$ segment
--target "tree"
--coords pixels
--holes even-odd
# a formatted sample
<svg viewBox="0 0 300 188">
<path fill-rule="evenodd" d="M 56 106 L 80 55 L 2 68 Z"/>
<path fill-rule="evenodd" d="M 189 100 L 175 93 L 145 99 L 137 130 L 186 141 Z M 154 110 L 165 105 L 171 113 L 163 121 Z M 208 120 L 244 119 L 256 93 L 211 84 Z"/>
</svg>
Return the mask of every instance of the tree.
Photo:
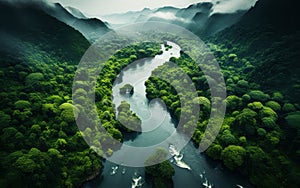
<svg viewBox="0 0 300 188">
<path fill-rule="evenodd" d="M 215 160 L 221 159 L 221 153 L 223 149 L 222 146 L 221 146 L 218 144 L 214 144 L 210 146 L 206 151 L 206 153 L 207 155 Z"/>
<path fill-rule="evenodd" d="M 261 128 L 258 128 L 257 130 L 257 134 L 262 137 L 265 137 L 267 133 L 265 129 Z"/>
<path fill-rule="evenodd" d="M 235 124 L 237 125 L 237 129 L 241 132 L 246 133 L 248 135 L 254 135 L 255 133 L 255 127 L 257 123 L 256 116 L 257 118 L 257 113 L 254 111 L 248 108 L 244 108 L 246 109 L 243 109 L 242 113 L 238 114 L 235 120 Z"/>
<path fill-rule="evenodd" d="M 254 103 L 249 103 L 248 106 L 250 109 L 257 111 L 263 108 L 263 104 L 260 102 L 252 102 Z"/>
<path fill-rule="evenodd" d="M 238 141 L 237 140 L 233 134 L 232 135 L 230 130 L 225 130 L 222 134 L 220 140 L 221 138 L 221 142 L 223 146 L 225 146 L 237 144 Z"/>
<path fill-rule="evenodd" d="M 167 155 L 167 151 L 165 149 L 161 148 L 157 148 L 156 152 L 148 158 L 145 162 L 146 168 L 145 167 L 146 173 L 146 174 L 150 175 L 153 179 L 154 188 L 155 187 L 167 187 L 167 185 L 171 180 L 172 182 L 172 176 L 174 176 L 175 172 L 174 168 L 173 167 L 168 160 L 166 160 Z"/>
<path fill-rule="evenodd" d="M 18 101 L 14 103 L 16 109 L 24 111 L 27 109 L 31 109 L 31 103 L 25 100 L 18 100 Z"/>
<path fill-rule="evenodd" d="M 27 77 L 26 75 L 25 82 L 26 86 L 32 88 L 36 88 L 40 86 L 40 82 L 44 79 L 44 75 L 41 73 L 33 73 L 29 74 Z"/>
<path fill-rule="evenodd" d="M 279 92 L 274 92 L 272 96 L 272 100 L 279 102 L 282 102 L 284 98 L 282 94 Z"/>
<path fill-rule="evenodd" d="M 228 110 L 232 112 L 232 111 L 237 110 L 242 106 L 242 99 L 234 95 L 231 95 L 227 97 L 226 100 L 226 106 Z"/>
<path fill-rule="evenodd" d="M 254 91 L 250 91 L 248 94 L 250 95 L 251 99 L 258 101 L 265 102 L 269 100 L 270 98 L 270 96 L 259 90 L 252 90 Z"/>
<path fill-rule="evenodd" d="M 281 109 L 281 107 L 279 103 L 275 101 L 268 101 L 266 104 L 266 106 L 271 108 L 273 110 L 277 112 L 279 112 Z"/>
<path fill-rule="evenodd" d="M 277 121 L 278 117 L 277 113 L 275 111 L 268 107 L 263 107 L 259 112 L 259 117 L 262 119 L 266 117 L 268 117 L 274 120 L 275 121 Z"/>
<path fill-rule="evenodd" d="M 130 104 L 125 101 L 122 101 L 119 107 L 117 108 L 118 112 L 118 118 L 119 124 L 122 128 L 124 130 L 129 132 L 134 131 L 140 132 L 141 130 L 141 123 L 142 123 L 139 117 L 134 113 L 130 110 Z"/>
<path fill-rule="evenodd" d="M 204 117 L 208 117 L 209 114 L 211 109 L 211 104 L 210 100 L 205 97 L 201 96 L 199 97 L 195 97 L 197 98 L 193 99 L 193 102 L 200 105 L 200 109 L 202 114 L 203 114 Z"/>
<path fill-rule="evenodd" d="M 5 127 L 9 126 L 9 124 L 11 121 L 11 116 L 2 111 L 0 111 L 0 127 Z"/>
<path fill-rule="evenodd" d="M 72 122 L 76 120 L 78 116 L 79 112 L 79 109 L 75 106 L 69 103 L 63 103 L 63 104 L 59 106 L 59 110 L 60 109 L 62 110 L 61 115 L 62 118 L 67 122 Z"/>
<path fill-rule="evenodd" d="M 262 117 L 262 122 L 261 126 L 268 129 L 273 129 L 277 128 L 277 125 L 273 118 L 268 117 L 264 117 L 263 119 Z"/>
<path fill-rule="evenodd" d="M 131 96 L 134 92 L 134 87 L 133 86 L 129 84 L 126 84 L 120 88 L 120 94 L 124 94 L 123 95 L 127 93 L 129 93 Z"/>
<path fill-rule="evenodd" d="M 296 109 L 293 104 L 289 103 L 285 103 L 282 108 L 283 111 L 287 113 L 291 112 L 296 111 Z"/>
<path fill-rule="evenodd" d="M 19 157 L 15 163 L 14 162 L 14 167 L 21 172 L 25 174 L 32 174 L 38 167 L 36 163 L 26 155 Z"/>
<path fill-rule="evenodd" d="M 244 159 L 246 155 L 246 150 L 242 147 L 240 146 L 230 145 L 223 150 L 221 154 L 222 159 L 226 167 L 227 167 L 232 170 L 234 170 L 237 168 L 242 166 L 244 162 Z"/>
</svg>

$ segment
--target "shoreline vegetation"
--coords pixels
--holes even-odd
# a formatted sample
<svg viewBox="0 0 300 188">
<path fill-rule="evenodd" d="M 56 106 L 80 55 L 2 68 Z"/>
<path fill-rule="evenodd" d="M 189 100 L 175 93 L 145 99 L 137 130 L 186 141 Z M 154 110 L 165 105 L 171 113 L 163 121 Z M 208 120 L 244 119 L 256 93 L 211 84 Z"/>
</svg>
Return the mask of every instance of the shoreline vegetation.
<svg viewBox="0 0 300 188">
<path fill-rule="evenodd" d="M 122 142 L 127 135 L 139 129 L 140 122 L 137 116 L 133 121 L 132 131 L 121 124 L 129 116 L 135 116 L 128 104 L 124 103 L 118 107 L 113 106 L 112 98 L 112 84 L 122 69 L 136 60 L 161 54 L 161 44 L 146 42 L 134 44 L 118 51 L 106 62 L 102 72 L 92 83 L 85 81 L 96 69 L 81 69 L 77 67 L 79 60 L 91 44 L 79 31 L 51 16 L 33 4 L 16 6 L 12 3 L 0 2 L 1 25 L 0 68 L 1 99 L 0 110 L 0 187 L 77 187 L 101 174 L 103 167 L 103 159 L 98 154 L 110 156 L 120 145 L 117 141 Z M 205 151 L 205 155 L 221 163 L 228 169 L 248 177 L 251 183 L 258 187 L 298 187 L 300 183 L 300 110 L 299 95 L 300 91 L 299 72 L 299 25 L 296 21 L 297 13 L 292 2 L 261 0 L 243 16 L 240 22 L 212 36 L 205 37 L 205 41 L 211 52 L 200 54 L 205 62 L 213 54 L 220 65 L 226 84 L 227 96 L 226 100 L 227 110 L 223 125 L 214 143 Z M 192 41 L 181 41 L 181 57 L 169 59 L 188 74 L 196 88 L 198 96 L 191 101 L 201 106 L 198 124 L 185 123 L 181 131 L 190 134 L 196 128 L 192 138 L 196 146 L 202 139 L 207 126 L 213 100 L 210 95 L 207 79 L 213 79 L 204 75 L 192 59 L 183 52 L 189 51 Z M 181 108 L 179 95 L 173 86 L 154 75 L 158 74 L 177 80 L 173 75 L 165 74 L 169 72 L 180 74 L 167 63 L 154 70 L 145 84 L 148 99 L 161 98 L 165 103 L 173 118 L 179 120 L 182 112 L 189 113 L 187 109 Z M 103 126 L 110 135 L 104 134 L 91 125 L 100 125 L 87 119 L 85 114 L 99 115 Z M 86 97 L 95 96 L 96 109 L 86 109 L 77 103 L 86 102 Z M 71 91 L 76 70 L 82 78 L 77 84 L 82 86 Z M 120 43 L 131 42 L 123 40 L 109 41 L 110 46 L 121 47 Z M 75 122 L 80 118 L 86 125 L 85 130 L 79 130 Z M 83 136 L 98 138 L 88 146 Z M 176 41 L 176 36 L 159 36 L 162 40 Z M 123 120 L 117 120 L 115 110 L 123 114 Z M 163 163 L 168 167 L 167 178 L 173 174 L 169 164 Z M 95 90 L 90 91 L 90 84 L 96 84 Z M 76 96 L 77 101 L 73 101 L 72 95 Z M 164 44 L 167 50 L 172 47 Z M 134 92 L 133 86 L 129 93 Z M 158 33 L 148 33 L 153 36 Z M 164 181 L 158 178 L 157 182 Z"/>
<path fill-rule="evenodd" d="M 209 47 L 217 54 L 216 58 L 220 63 L 226 83 L 228 97 L 226 99 L 227 110 L 224 122 L 217 138 L 211 146 L 206 150 L 205 154 L 209 157 L 215 160 L 221 161 L 229 170 L 238 172 L 243 175 L 248 177 L 251 183 L 260 187 L 269 187 L 294 183 L 298 176 L 295 172 L 299 170 L 292 158 L 286 155 L 286 147 L 284 146 L 287 141 L 288 132 L 293 130 L 299 120 L 300 116 L 297 115 L 300 109 L 298 104 L 290 103 L 280 92 L 276 91 L 266 93 L 260 90 L 260 86 L 247 80 L 246 75 L 255 62 L 251 62 L 246 59 L 239 58 L 236 54 L 228 53 L 226 47 L 222 47 L 209 43 Z M 172 58 L 170 60 L 185 70 L 185 71 L 192 79 L 197 89 L 199 97 L 195 98 L 194 102 L 200 105 L 201 111 L 199 115 L 199 121 L 192 138 L 195 144 L 199 144 L 207 125 L 209 116 L 211 109 L 211 103 L 210 92 L 205 77 L 201 71 L 191 67 L 197 67 L 192 59 L 182 53 L 180 58 Z M 174 69 L 166 63 L 153 71 L 151 77 L 145 82 L 147 97 L 150 100 L 156 98 L 161 98 L 165 103 L 172 116 L 179 120 L 182 110 L 179 97 L 172 85 L 156 77 L 155 74 L 162 75 L 163 72 L 167 78 L 174 76 L 175 69 Z M 188 134 L 194 129 L 193 125 L 186 123 L 182 131 Z M 290 144 L 295 142 L 291 139 Z M 170 72 L 174 74 L 167 74 Z"/>
<path fill-rule="evenodd" d="M 129 84 L 125 84 L 125 85 L 121 87 L 119 92 L 121 92 L 119 93 L 123 95 L 128 94 L 133 95 L 134 91 L 134 87 L 133 86 Z"/>
</svg>

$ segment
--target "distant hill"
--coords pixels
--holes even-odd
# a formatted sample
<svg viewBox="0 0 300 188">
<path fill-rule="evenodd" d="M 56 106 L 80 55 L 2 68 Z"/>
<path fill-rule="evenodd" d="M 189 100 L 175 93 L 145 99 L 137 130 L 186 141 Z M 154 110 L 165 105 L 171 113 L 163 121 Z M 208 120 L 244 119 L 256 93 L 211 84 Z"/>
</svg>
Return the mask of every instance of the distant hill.
<svg viewBox="0 0 300 188">
<path fill-rule="evenodd" d="M 44 4 L 40 8 L 50 15 L 67 24 L 73 27 L 79 31 L 91 42 L 93 42 L 106 33 L 110 31 L 111 31 L 104 22 L 96 18 L 85 18 L 85 17 L 79 10 L 72 8 L 68 8 L 68 12 L 61 4 L 57 3 L 56 3 L 52 6 L 48 6 L 50 5 Z"/>
<path fill-rule="evenodd" d="M 113 14 L 102 16 L 100 15 L 101 19 L 108 21 L 112 25 L 120 26 L 120 25 L 136 23 L 138 22 L 153 21 L 165 22 L 175 24 L 186 28 L 190 30 L 196 34 L 200 36 L 205 36 L 214 34 L 226 28 L 239 21 L 241 17 L 247 11 L 239 11 L 232 13 L 213 13 L 213 4 L 209 2 L 205 2 L 203 3 L 193 4 L 185 8 L 179 8 L 168 6 L 155 9 L 144 9 L 140 11 L 132 11 L 125 13 Z"/>
<path fill-rule="evenodd" d="M 64 60 L 78 62 L 85 51 L 89 47 L 89 42 L 78 31 L 53 17 L 49 15 L 34 5 L 30 4 L 25 4 L 15 5 L 8 3 L 0 2 L 0 49 L 2 56 L 1 58 L 5 59 L 5 56 L 11 56 L 11 58 L 21 58 L 27 54 L 33 53 L 29 47 L 30 45 L 36 49 L 50 53 L 58 58 L 63 57 Z"/>
</svg>

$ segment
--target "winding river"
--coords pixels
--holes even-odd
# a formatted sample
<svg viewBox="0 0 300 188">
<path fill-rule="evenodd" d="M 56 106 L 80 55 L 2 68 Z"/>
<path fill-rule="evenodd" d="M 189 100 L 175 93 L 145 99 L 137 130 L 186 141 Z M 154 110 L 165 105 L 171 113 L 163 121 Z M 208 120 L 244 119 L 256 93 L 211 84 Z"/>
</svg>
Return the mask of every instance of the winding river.
<svg viewBox="0 0 300 188">
<path fill-rule="evenodd" d="M 147 131 L 132 137 L 128 134 L 123 144 L 137 147 L 150 146 L 159 143 L 169 137 L 175 130 L 175 124 L 163 103 L 158 100 L 149 102 L 146 97 L 144 82 L 149 78 L 153 70 L 167 61 L 172 57 L 180 57 L 180 47 L 173 43 L 167 42 L 173 49 L 166 50 L 163 44 L 162 46 L 163 54 L 150 58 L 139 60 L 129 65 L 129 67 L 125 68 L 116 80 L 113 86 L 113 103 L 117 106 L 124 100 L 130 103 L 131 109 L 139 116 L 142 121 L 142 129 Z M 235 174 L 223 168 L 220 162 L 213 161 L 200 152 L 191 141 L 179 152 L 174 147 L 174 152 L 180 155 L 170 159 L 175 169 L 175 175 L 173 176 L 174 188 L 194 188 L 205 187 L 205 185 L 219 188 L 252 187 L 247 180 L 247 179 L 238 174 Z M 107 160 L 103 163 L 104 167 L 102 175 L 89 182 L 84 185 L 85 188 L 122 188 L 139 187 L 150 188 L 151 186 L 145 181 L 144 172 L 144 168 L 128 167 L 114 164 Z M 134 86 L 134 92 L 133 96 L 119 95 L 119 88 L 128 83 Z M 114 152 L 114 155 L 122 155 L 122 150 Z"/>
</svg>

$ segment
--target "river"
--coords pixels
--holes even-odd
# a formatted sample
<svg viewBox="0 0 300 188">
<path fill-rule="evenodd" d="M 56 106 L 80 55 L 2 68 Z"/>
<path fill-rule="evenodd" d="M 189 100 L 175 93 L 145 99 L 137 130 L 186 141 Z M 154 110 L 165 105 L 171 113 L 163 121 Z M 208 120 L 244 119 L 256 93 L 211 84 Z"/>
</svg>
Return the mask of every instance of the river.
<svg viewBox="0 0 300 188">
<path fill-rule="evenodd" d="M 117 107 L 124 100 L 130 103 L 132 111 L 138 115 L 142 121 L 142 127 L 143 133 L 133 136 L 127 135 L 125 145 L 140 147 L 154 145 L 166 139 L 175 131 L 175 123 L 172 119 L 164 104 L 160 101 L 148 102 L 146 96 L 144 83 L 149 77 L 154 69 L 168 61 L 170 57 L 180 57 L 180 48 L 174 43 L 168 42 L 173 48 L 167 51 L 162 44 L 163 54 L 158 55 L 153 58 L 142 59 L 132 63 L 129 67 L 125 68 L 116 80 L 113 86 L 113 102 Z M 174 188 L 195 188 L 204 187 L 202 184 L 206 182 L 214 187 L 227 188 L 232 188 L 240 186 L 247 187 L 252 187 L 245 177 L 231 172 L 223 168 L 220 162 L 216 162 L 208 158 L 196 148 L 191 140 L 180 152 L 183 157 L 181 161 L 192 169 L 190 170 L 178 166 L 173 158 L 170 159 L 175 169 L 175 175 L 173 176 Z M 117 165 L 107 160 L 103 163 L 104 167 L 102 175 L 87 183 L 82 187 L 89 188 L 128 188 L 132 187 L 132 182 L 133 178 L 141 177 L 141 186 L 138 187 L 150 188 L 150 185 L 145 181 L 144 172 L 144 168 L 140 167 L 129 167 Z M 120 95 L 119 88 L 128 83 L 134 86 L 134 94 L 131 96 Z M 122 149 L 113 154 L 117 156 L 123 156 Z M 134 156 L 138 159 L 139 156 Z"/>
</svg>

